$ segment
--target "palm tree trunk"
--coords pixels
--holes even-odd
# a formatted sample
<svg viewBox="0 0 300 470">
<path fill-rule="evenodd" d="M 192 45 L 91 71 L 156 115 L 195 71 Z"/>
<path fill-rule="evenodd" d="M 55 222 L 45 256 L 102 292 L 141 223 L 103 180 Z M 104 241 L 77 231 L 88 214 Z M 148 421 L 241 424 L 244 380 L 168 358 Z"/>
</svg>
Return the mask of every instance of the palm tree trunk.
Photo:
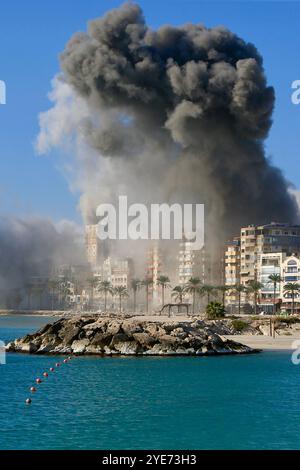
<svg viewBox="0 0 300 470">
<path fill-rule="evenodd" d="M 134 307 L 133 305 L 134 314 L 136 311 L 136 291 L 135 289 L 133 294 L 134 296 Z"/>
<path fill-rule="evenodd" d="M 104 294 L 104 303 L 105 301 L 104 309 L 106 313 L 107 310 L 107 292 L 105 289 Z"/>
<path fill-rule="evenodd" d="M 256 316 L 257 313 L 257 294 L 255 291 L 254 296 L 254 312 Z"/>
<path fill-rule="evenodd" d="M 274 289 L 273 304 L 273 313 L 275 316 L 276 312 L 276 288 L 277 286 L 275 281 L 274 284 Z"/>
<path fill-rule="evenodd" d="M 165 302 L 164 301 L 164 285 L 162 285 L 162 306 L 163 306 Z"/>
<path fill-rule="evenodd" d="M 294 300 L 295 294 L 296 293 L 292 292 L 292 314 L 294 314 Z"/>
<path fill-rule="evenodd" d="M 121 314 L 122 306 L 122 297 L 120 294 L 119 299 L 119 304 L 120 312 Z"/>
<path fill-rule="evenodd" d="M 193 292 L 193 314 L 195 314 L 195 294 L 196 294 L 194 290 Z"/>
<path fill-rule="evenodd" d="M 239 292 L 238 299 L 238 313 L 240 316 L 241 306 L 241 292 Z"/>
</svg>

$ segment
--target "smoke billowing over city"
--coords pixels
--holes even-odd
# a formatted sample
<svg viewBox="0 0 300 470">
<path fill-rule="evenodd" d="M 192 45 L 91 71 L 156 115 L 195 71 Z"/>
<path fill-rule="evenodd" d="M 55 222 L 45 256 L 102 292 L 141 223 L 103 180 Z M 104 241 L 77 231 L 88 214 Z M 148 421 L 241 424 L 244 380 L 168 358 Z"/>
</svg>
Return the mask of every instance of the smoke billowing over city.
<svg viewBox="0 0 300 470">
<path fill-rule="evenodd" d="M 137 4 L 127 3 L 100 18 L 89 21 L 87 33 L 74 34 L 61 55 L 62 75 L 55 80 L 52 95 L 55 107 L 40 116 L 41 130 L 38 140 L 38 151 L 44 152 L 66 140 L 66 135 L 76 139 L 77 184 L 82 192 L 81 207 L 85 221 L 93 221 L 96 206 L 103 201 L 114 201 L 117 194 L 126 194 L 134 202 L 183 202 L 204 203 L 206 211 L 206 229 L 220 241 L 233 233 L 250 220 L 254 223 L 264 223 L 266 219 L 293 222 L 298 220 L 297 205 L 280 170 L 274 167 L 265 155 L 264 144 L 272 123 L 272 113 L 275 101 L 273 88 L 267 85 L 261 57 L 255 47 L 222 26 L 210 29 L 200 24 L 188 24 L 178 27 L 166 25 L 155 31 L 146 25 L 141 9 Z"/>
<path fill-rule="evenodd" d="M 64 449 L 69 463 L 73 456 L 91 467 L 155 465 L 195 465 L 221 456 L 213 450 L 222 449 L 227 460 L 236 450 L 300 450 L 300 215 L 299 126 L 300 96 L 299 37 L 300 1 L 90 0 L 5 1 L 1 2 L 0 150 L 0 415 L 1 419 L 0 446 L 10 464 L 18 460 L 44 468 L 50 450 L 51 462 L 61 462 Z"/>
<path fill-rule="evenodd" d="M 80 232 L 75 224 L 65 221 L 56 225 L 46 218 L 31 217 L 26 219 L 9 217 L 0 217 L 0 255 L 1 259 L 0 270 L 0 303 L 7 306 L 11 305 L 15 307 L 20 304 L 27 305 L 27 293 L 33 285 L 33 278 L 47 279 L 55 268 L 62 265 L 79 264 L 85 261 Z"/>
</svg>

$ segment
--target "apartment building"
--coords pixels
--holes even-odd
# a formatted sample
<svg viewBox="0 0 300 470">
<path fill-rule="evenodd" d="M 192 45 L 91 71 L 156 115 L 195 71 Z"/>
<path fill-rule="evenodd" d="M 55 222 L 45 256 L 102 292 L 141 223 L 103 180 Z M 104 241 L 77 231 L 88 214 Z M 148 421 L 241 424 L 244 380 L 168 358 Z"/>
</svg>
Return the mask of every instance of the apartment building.
<svg viewBox="0 0 300 470">
<path fill-rule="evenodd" d="M 262 253 L 258 254 L 257 263 L 257 281 L 261 283 L 263 287 L 260 291 L 259 302 L 261 309 L 267 313 L 273 313 L 274 307 L 274 295 L 275 297 L 275 301 L 279 306 L 281 303 L 281 284 L 279 283 L 275 286 L 270 279 L 270 275 L 274 275 L 273 274 L 281 276 L 281 272 L 283 263 L 286 256 L 285 252 L 280 252 L 276 253 Z"/>
<path fill-rule="evenodd" d="M 231 241 L 227 242 L 225 246 L 224 261 L 224 284 L 228 286 L 229 290 L 225 293 L 225 304 L 234 304 L 238 302 L 237 294 L 234 289 L 230 289 L 230 287 L 240 283 L 240 261 L 241 263 L 240 254 L 240 237 L 236 237 Z"/>
<path fill-rule="evenodd" d="M 282 281 L 280 285 L 281 309 L 288 313 L 292 313 L 292 305 L 293 301 L 292 294 L 284 290 L 285 286 L 290 283 L 295 283 L 300 284 L 300 257 L 293 255 L 285 258 L 281 266 L 281 275 Z M 295 291 L 294 298 L 294 313 L 300 313 L 300 293 Z"/>
<path fill-rule="evenodd" d="M 204 247 L 200 250 L 193 250 L 193 243 L 183 238 L 179 245 L 178 264 L 178 284 L 183 286 L 186 285 L 191 277 L 198 277 L 203 284 L 210 282 L 211 272 L 211 261 L 209 256 Z"/>
<path fill-rule="evenodd" d="M 101 265 L 96 266 L 93 272 L 93 276 L 97 279 L 99 283 L 103 281 L 109 281 L 113 288 L 122 286 L 129 289 L 131 284 L 131 280 L 134 272 L 134 268 L 132 259 L 128 258 L 123 259 L 107 257 Z"/>
<path fill-rule="evenodd" d="M 294 253 L 299 255 L 300 251 L 300 226 L 280 223 L 271 223 L 265 225 L 257 226 L 251 225 L 241 228 L 241 265 L 240 269 L 241 277 L 241 283 L 247 285 L 248 282 L 257 278 L 257 261 L 260 254 L 264 253 L 284 253 L 288 256 Z"/>
<path fill-rule="evenodd" d="M 86 225 L 85 242 L 87 259 L 91 267 L 95 267 L 99 264 L 100 260 L 100 240 L 97 235 L 97 225 L 95 225 L 89 224 L 91 225 Z"/>
<path fill-rule="evenodd" d="M 282 264 L 286 257 L 293 255 L 299 256 L 300 252 L 300 226 L 281 223 L 272 223 L 258 226 L 252 225 L 241 228 L 240 237 L 236 238 L 232 241 L 226 244 L 224 259 L 224 283 L 229 286 L 239 283 L 247 286 L 250 281 L 256 280 L 263 283 L 263 287 L 261 293 L 260 300 L 264 309 L 270 310 L 272 302 L 274 302 L 274 294 L 272 286 L 268 279 L 270 274 L 280 274 Z M 230 290 L 226 296 L 226 303 L 237 303 L 236 295 Z M 279 304 L 281 301 L 281 292 L 278 287 L 275 294 Z M 252 302 L 244 292 L 241 297 L 242 302 Z"/>
<path fill-rule="evenodd" d="M 153 282 L 149 287 L 149 302 L 151 299 L 154 306 L 160 304 L 161 300 L 161 290 L 158 281 L 159 276 L 165 274 L 163 271 L 163 266 L 162 255 L 160 250 L 157 244 L 153 244 L 149 249 L 147 253 L 147 257 L 146 272 L 145 277 Z"/>
</svg>

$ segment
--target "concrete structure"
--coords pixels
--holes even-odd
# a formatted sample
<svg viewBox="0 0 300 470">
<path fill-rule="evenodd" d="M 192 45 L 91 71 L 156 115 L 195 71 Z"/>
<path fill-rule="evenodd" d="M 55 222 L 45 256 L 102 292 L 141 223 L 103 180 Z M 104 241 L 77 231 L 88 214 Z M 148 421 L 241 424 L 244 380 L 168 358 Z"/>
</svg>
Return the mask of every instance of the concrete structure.
<svg viewBox="0 0 300 470">
<path fill-rule="evenodd" d="M 274 284 L 270 281 L 269 276 L 274 274 L 281 276 L 281 271 L 283 262 L 286 256 L 282 251 L 277 253 L 262 253 L 258 255 L 256 273 L 257 271 L 257 281 L 261 283 L 263 286 L 260 292 L 259 301 L 260 309 L 268 313 L 273 313 L 274 307 Z M 276 286 L 275 297 L 275 301 L 279 306 L 281 303 L 281 285 L 280 283 Z"/>
<path fill-rule="evenodd" d="M 128 259 L 120 259 L 112 260 L 111 265 L 111 272 L 110 281 L 113 288 L 122 286 L 129 290 L 131 285 L 131 280 L 133 277 L 133 263 L 131 259 L 127 258 Z"/>
<path fill-rule="evenodd" d="M 273 311 L 274 294 L 273 290 L 273 286 L 268 279 L 270 274 L 280 274 L 282 265 L 286 257 L 293 255 L 299 256 L 300 252 L 300 226 L 281 223 L 272 223 L 258 226 L 252 225 L 241 228 L 240 237 L 226 244 L 224 259 L 224 283 L 229 286 L 240 283 L 247 287 L 250 281 L 256 280 L 260 282 L 264 285 L 260 296 L 261 308 L 268 311 Z M 228 293 L 226 296 L 226 303 L 236 303 L 237 300 L 236 295 Z M 281 303 L 282 292 L 278 286 L 276 294 L 277 302 Z M 241 297 L 242 303 L 252 302 L 245 292 Z"/>
<path fill-rule="evenodd" d="M 193 250 L 193 245 L 190 241 L 183 239 L 179 244 L 178 267 L 178 284 L 182 286 L 186 285 L 191 277 L 198 277 L 203 284 L 210 282 L 211 272 L 211 261 L 209 256 L 204 247 L 200 250 Z"/>
<path fill-rule="evenodd" d="M 280 285 L 281 309 L 288 313 L 292 313 L 292 295 L 284 291 L 285 286 L 290 283 L 295 283 L 300 284 L 300 258 L 293 255 L 289 257 L 286 257 L 281 266 L 281 275 L 282 281 Z M 294 298 L 294 313 L 300 313 L 300 293 L 296 292 Z"/>
<path fill-rule="evenodd" d="M 300 254 L 300 226 L 280 223 L 273 223 L 259 226 L 252 225 L 241 228 L 241 265 L 240 269 L 241 277 L 241 283 L 247 285 L 248 282 L 257 278 L 257 260 L 259 255 L 263 253 L 284 253 L 288 256 L 294 253 Z"/>
<path fill-rule="evenodd" d="M 112 288 L 121 287 L 119 286 L 125 287 L 129 291 L 131 287 L 131 281 L 133 277 L 134 273 L 134 268 L 133 261 L 129 258 L 121 259 L 117 258 L 107 257 L 102 264 L 94 267 L 92 275 L 97 279 L 99 286 L 102 281 L 106 281 L 110 282 Z M 94 289 L 94 303 L 99 306 L 103 300 L 103 294 L 98 289 Z"/>
<path fill-rule="evenodd" d="M 153 306 L 157 306 L 161 301 L 160 296 L 161 298 L 160 287 L 158 284 L 158 280 L 159 276 L 163 275 L 162 266 L 162 256 L 157 244 L 152 245 L 147 252 L 147 260 L 145 278 L 151 280 L 152 284 L 149 287 L 149 301 L 152 300 Z"/>
<path fill-rule="evenodd" d="M 86 247 L 86 253 L 87 259 L 91 266 L 92 267 L 96 267 L 100 262 L 101 252 L 100 247 L 101 247 L 99 238 L 97 236 L 97 225 L 86 225 L 85 243 Z"/>
<path fill-rule="evenodd" d="M 224 261 L 224 284 L 228 286 L 229 290 L 225 293 L 225 304 L 234 304 L 238 302 L 237 294 L 234 290 L 230 288 L 240 283 L 240 237 L 236 237 L 231 241 L 227 242 L 225 246 Z"/>
<path fill-rule="evenodd" d="M 129 258 L 124 259 L 120 259 L 108 257 L 104 261 L 101 265 L 96 267 L 93 271 L 93 276 L 96 277 L 99 283 L 103 281 L 109 281 L 113 288 L 122 286 L 130 290 L 131 280 L 134 272 L 133 261 Z"/>
</svg>

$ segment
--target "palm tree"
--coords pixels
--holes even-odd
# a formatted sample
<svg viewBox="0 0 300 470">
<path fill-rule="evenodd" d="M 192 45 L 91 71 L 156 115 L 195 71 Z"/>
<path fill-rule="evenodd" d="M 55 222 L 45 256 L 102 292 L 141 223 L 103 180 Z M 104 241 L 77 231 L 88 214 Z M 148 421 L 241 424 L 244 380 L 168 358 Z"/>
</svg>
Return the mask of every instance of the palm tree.
<svg viewBox="0 0 300 470">
<path fill-rule="evenodd" d="M 207 304 L 211 303 L 210 302 L 210 298 L 213 293 L 214 293 L 215 289 L 215 287 L 210 285 L 202 285 L 200 289 L 200 294 L 202 295 L 206 295 L 207 297 Z"/>
<path fill-rule="evenodd" d="M 274 316 L 276 312 L 276 294 L 277 286 L 282 280 L 281 276 L 278 274 L 271 274 L 269 277 L 269 282 L 273 284 L 273 312 Z"/>
<path fill-rule="evenodd" d="M 295 306 L 295 299 L 296 293 L 299 293 L 300 289 L 300 284 L 296 283 L 287 283 L 283 288 L 284 292 L 292 297 L 292 314 L 294 314 Z"/>
<path fill-rule="evenodd" d="M 263 287 L 263 284 L 260 282 L 256 280 L 250 280 L 247 284 L 247 291 L 251 294 L 253 295 L 254 301 L 254 310 L 255 316 L 257 313 L 257 307 L 258 295 L 260 291 Z"/>
<path fill-rule="evenodd" d="M 173 288 L 171 296 L 174 297 L 175 302 L 182 303 L 183 303 L 183 299 L 185 292 L 185 287 L 178 285 Z"/>
<path fill-rule="evenodd" d="M 141 284 L 141 281 L 137 279 L 132 279 L 131 282 L 131 288 L 133 292 L 133 306 L 134 314 L 136 311 L 136 300 L 137 292 Z"/>
<path fill-rule="evenodd" d="M 195 307 L 196 293 L 200 293 L 200 284 L 201 282 L 199 278 L 197 277 L 192 277 L 185 286 L 184 291 L 185 292 L 192 294 L 193 298 L 193 315 L 195 312 Z"/>
<path fill-rule="evenodd" d="M 55 293 L 57 292 L 59 285 L 59 280 L 55 279 L 50 279 L 48 282 L 48 287 L 51 292 L 51 308 L 53 312 L 54 306 L 54 301 Z"/>
<path fill-rule="evenodd" d="M 230 286 L 226 285 L 221 285 L 216 287 L 216 290 L 220 291 L 222 295 L 222 304 L 225 305 L 225 297 L 226 293 L 230 288 Z"/>
<path fill-rule="evenodd" d="M 146 278 L 140 283 L 145 287 L 146 297 L 146 307 L 147 315 L 149 312 L 149 289 L 152 284 L 153 284 L 153 280 L 148 278 Z"/>
<path fill-rule="evenodd" d="M 236 284 L 233 288 L 233 289 L 238 295 L 238 313 L 240 316 L 241 308 L 241 295 L 246 289 L 244 285 L 240 284 Z"/>
<path fill-rule="evenodd" d="M 99 284 L 98 288 L 99 292 L 103 292 L 104 294 L 104 310 L 106 313 L 107 307 L 107 295 L 108 293 L 113 294 L 113 288 L 110 282 L 111 281 L 103 281 Z"/>
<path fill-rule="evenodd" d="M 90 301 L 91 307 L 93 310 L 94 300 L 94 289 L 98 287 L 99 285 L 99 281 L 96 277 L 92 276 L 86 280 L 89 286 L 90 290 Z"/>
<path fill-rule="evenodd" d="M 169 285 L 170 280 L 169 277 L 168 277 L 164 275 L 160 275 L 157 280 L 157 284 L 161 286 L 162 292 L 162 306 L 164 306 L 165 300 L 165 289 L 170 286 Z"/>
<path fill-rule="evenodd" d="M 114 289 L 114 293 L 119 297 L 119 307 L 120 313 L 122 310 L 122 298 L 124 297 L 128 297 L 128 295 L 129 295 L 126 287 L 124 286 L 119 286 Z"/>
</svg>

